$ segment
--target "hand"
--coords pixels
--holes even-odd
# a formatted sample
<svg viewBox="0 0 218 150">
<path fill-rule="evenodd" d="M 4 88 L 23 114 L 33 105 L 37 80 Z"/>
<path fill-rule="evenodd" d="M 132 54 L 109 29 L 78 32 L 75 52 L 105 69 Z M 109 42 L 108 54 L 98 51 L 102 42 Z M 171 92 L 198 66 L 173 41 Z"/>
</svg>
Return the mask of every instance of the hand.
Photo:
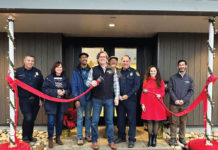
<svg viewBox="0 0 218 150">
<path fill-rule="evenodd" d="M 63 91 L 59 89 L 58 88 L 57 93 L 58 95 L 62 96 L 63 94 L 62 95 Z"/>
<path fill-rule="evenodd" d="M 176 100 L 175 103 L 176 105 L 180 105 L 180 100 Z"/>
<path fill-rule="evenodd" d="M 161 95 L 160 94 L 156 94 L 156 96 L 159 100 L 161 97 Z"/>
<path fill-rule="evenodd" d="M 122 101 L 123 101 L 123 97 L 121 96 L 118 98 Z"/>
<path fill-rule="evenodd" d="M 62 92 L 63 95 L 67 92 L 63 89 Z"/>
<path fill-rule="evenodd" d="M 144 104 L 141 105 L 142 111 L 144 111 L 145 113 L 146 109 L 146 108 Z"/>
<path fill-rule="evenodd" d="M 119 100 L 115 99 L 114 101 L 114 105 L 117 106 L 119 105 Z"/>
<path fill-rule="evenodd" d="M 96 87 L 97 85 L 97 83 L 94 79 L 91 83 L 92 86 Z"/>
<path fill-rule="evenodd" d="M 75 104 L 76 108 L 80 107 L 80 101 L 76 101 Z"/>
<path fill-rule="evenodd" d="M 122 96 L 123 100 L 124 100 L 128 99 L 128 95 L 124 95 Z"/>
<path fill-rule="evenodd" d="M 39 105 L 40 107 L 43 106 L 43 101 L 41 100 L 39 100 Z"/>
<path fill-rule="evenodd" d="M 179 100 L 180 105 L 183 105 L 184 103 L 184 101 L 183 100 Z"/>
</svg>

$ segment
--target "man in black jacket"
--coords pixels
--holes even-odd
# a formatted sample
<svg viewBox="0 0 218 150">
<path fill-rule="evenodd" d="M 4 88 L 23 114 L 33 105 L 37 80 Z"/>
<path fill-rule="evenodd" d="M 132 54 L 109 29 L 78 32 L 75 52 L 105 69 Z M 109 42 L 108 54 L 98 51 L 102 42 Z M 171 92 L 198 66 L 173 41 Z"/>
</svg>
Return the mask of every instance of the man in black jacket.
<svg viewBox="0 0 218 150">
<path fill-rule="evenodd" d="M 18 87 L 19 104 L 20 106 L 21 111 L 24 117 L 22 127 L 22 137 L 23 141 L 28 142 L 35 142 L 38 140 L 37 139 L 32 137 L 34 125 L 34 122 L 36 119 L 40 106 L 42 103 L 43 102 L 39 101 L 39 97 L 25 90 L 20 87 Z M 34 56 L 25 56 L 24 61 L 24 66 L 16 69 L 15 78 L 16 78 L 34 88 L 41 91 L 41 89 L 43 81 L 43 77 L 40 70 L 34 67 Z"/>
<path fill-rule="evenodd" d="M 170 98 L 170 110 L 175 113 L 178 113 L 184 111 L 189 105 L 191 96 L 193 95 L 194 91 L 194 82 L 192 78 L 186 72 L 187 66 L 187 62 L 184 60 L 179 60 L 178 63 L 178 73 L 177 73 L 170 77 L 169 83 L 168 83 Z M 176 139 L 177 125 L 179 126 L 179 140 L 182 144 L 186 145 L 185 137 L 185 133 L 187 118 L 187 113 L 186 115 L 179 117 L 172 115 L 170 127 L 170 134 L 171 138 L 169 142 L 169 146 L 177 144 L 176 143 Z M 181 123 L 177 124 L 178 120 Z"/>
</svg>

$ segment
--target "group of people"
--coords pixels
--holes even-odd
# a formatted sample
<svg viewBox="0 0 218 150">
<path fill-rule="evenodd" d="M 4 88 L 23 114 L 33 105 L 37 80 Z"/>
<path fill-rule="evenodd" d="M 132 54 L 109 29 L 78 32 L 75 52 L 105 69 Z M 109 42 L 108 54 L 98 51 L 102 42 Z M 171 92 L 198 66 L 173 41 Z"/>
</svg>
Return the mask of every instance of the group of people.
<svg viewBox="0 0 218 150">
<path fill-rule="evenodd" d="M 64 74 L 63 65 L 60 61 L 55 62 L 51 70 L 51 74 L 46 77 L 44 81 L 40 70 L 34 67 L 34 56 L 26 56 L 24 59 L 24 66 L 17 69 L 16 74 L 16 78 L 50 96 L 58 98 L 66 98 L 70 96 L 71 92 L 74 98 L 86 91 L 91 86 L 95 87 L 84 96 L 75 101 L 75 105 L 77 109 L 77 145 L 83 145 L 84 141 L 92 142 L 91 148 L 95 149 L 99 149 L 98 140 L 98 126 L 102 108 L 104 106 L 104 117 L 108 138 L 108 142 L 111 149 L 117 149 L 116 143 L 126 142 L 126 126 L 129 125 L 128 138 L 128 147 L 133 148 L 135 144 L 136 140 L 135 136 L 136 132 L 136 116 L 137 96 L 140 86 L 140 74 L 130 66 L 131 62 L 131 58 L 127 55 L 122 56 L 121 61 L 121 68 L 117 68 L 118 58 L 114 56 L 110 57 L 104 50 L 97 54 L 97 59 L 98 65 L 92 68 L 88 64 L 88 58 L 90 56 L 86 53 L 80 53 L 79 58 L 80 63 L 74 69 L 72 75 L 72 81 L 71 85 Z M 48 147 L 53 148 L 53 143 L 54 125 L 56 128 L 56 144 L 64 145 L 60 138 L 62 130 L 62 121 L 64 113 L 68 107 L 68 103 L 60 103 L 47 100 L 42 100 L 38 97 L 18 87 L 19 100 L 21 111 L 24 117 L 22 128 L 22 137 L 24 142 L 33 142 L 37 139 L 32 137 L 34 124 L 39 108 L 44 104 L 45 111 L 48 117 L 48 121 L 47 125 L 48 131 Z M 158 122 L 167 119 L 166 111 L 161 102 L 165 94 L 165 84 L 161 77 L 159 70 L 156 66 L 151 66 L 147 68 L 144 78 L 142 92 L 140 101 L 142 112 L 141 118 L 148 121 L 148 134 L 149 139 L 147 145 L 155 147 L 157 143 Z M 178 60 L 178 72 L 169 78 L 168 88 L 170 96 L 170 110 L 176 113 L 183 111 L 189 106 L 190 99 L 194 92 L 194 80 L 186 73 L 187 63 L 185 60 Z M 171 138 L 168 145 L 173 145 L 177 142 L 176 138 L 177 126 L 179 126 L 179 140 L 182 144 L 186 144 L 185 137 L 185 132 L 187 115 L 179 117 L 172 115 L 171 117 L 170 132 Z M 117 120 L 118 136 L 115 140 L 114 133 L 114 125 L 113 121 L 114 115 L 114 107 L 116 107 L 117 113 Z M 85 112 L 85 137 L 83 137 L 83 115 Z M 97 82 L 100 76 L 103 80 L 101 83 Z"/>
</svg>

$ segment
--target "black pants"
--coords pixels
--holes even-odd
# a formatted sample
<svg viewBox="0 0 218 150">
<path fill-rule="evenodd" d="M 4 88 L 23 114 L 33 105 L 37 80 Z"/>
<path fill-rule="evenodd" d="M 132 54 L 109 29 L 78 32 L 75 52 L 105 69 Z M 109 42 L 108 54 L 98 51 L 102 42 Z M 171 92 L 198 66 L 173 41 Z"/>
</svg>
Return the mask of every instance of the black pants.
<svg viewBox="0 0 218 150">
<path fill-rule="evenodd" d="M 136 127 L 136 102 L 133 100 L 128 100 L 122 101 L 119 103 L 117 111 L 118 116 L 117 117 L 118 136 L 118 137 L 124 140 L 126 139 L 126 132 L 125 134 L 126 126 L 126 115 L 127 113 L 127 117 L 129 128 L 128 137 L 129 135 L 129 141 L 133 141 L 134 142 L 136 141 L 135 137 Z"/>
<path fill-rule="evenodd" d="M 31 138 L 33 133 L 34 123 L 36 119 L 40 106 L 39 105 L 39 100 L 35 98 L 36 99 L 20 98 L 19 100 L 20 108 L 24 118 L 23 120 L 22 129 L 22 134 L 23 138 L 27 138 L 25 137 Z"/>
</svg>

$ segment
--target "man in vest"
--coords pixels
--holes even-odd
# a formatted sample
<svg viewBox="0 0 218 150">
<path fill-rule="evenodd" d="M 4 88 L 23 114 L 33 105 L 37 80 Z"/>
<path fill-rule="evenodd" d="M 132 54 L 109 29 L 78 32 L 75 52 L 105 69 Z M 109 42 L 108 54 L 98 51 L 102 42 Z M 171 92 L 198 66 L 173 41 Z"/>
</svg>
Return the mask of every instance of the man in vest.
<svg viewBox="0 0 218 150">
<path fill-rule="evenodd" d="M 116 145 L 114 143 L 114 127 L 113 120 L 114 108 L 114 104 L 118 106 L 119 98 L 119 92 L 120 94 L 118 76 L 117 78 L 116 70 L 113 71 L 107 64 L 108 64 L 108 56 L 106 52 L 102 51 L 100 52 L 99 52 L 97 56 L 98 66 L 96 66 L 90 70 L 86 84 L 87 86 L 91 86 L 91 85 L 95 87 L 92 91 L 92 95 L 93 111 L 91 127 L 92 131 L 92 148 L 94 149 L 98 149 L 99 147 L 97 143 L 98 141 L 98 126 L 100 115 L 102 108 L 103 105 L 104 107 L 104 115 L 105 119 L 106 129 L 108 136 L 108 142 L 111 149 L 116 149 Z M 104 81 L 97 86 L 97 82 L 94 80 L 97 80 L 100 76 L 103 77 Z M 115 99 L 114 97 L 115 94 Z"/>
</svg>

